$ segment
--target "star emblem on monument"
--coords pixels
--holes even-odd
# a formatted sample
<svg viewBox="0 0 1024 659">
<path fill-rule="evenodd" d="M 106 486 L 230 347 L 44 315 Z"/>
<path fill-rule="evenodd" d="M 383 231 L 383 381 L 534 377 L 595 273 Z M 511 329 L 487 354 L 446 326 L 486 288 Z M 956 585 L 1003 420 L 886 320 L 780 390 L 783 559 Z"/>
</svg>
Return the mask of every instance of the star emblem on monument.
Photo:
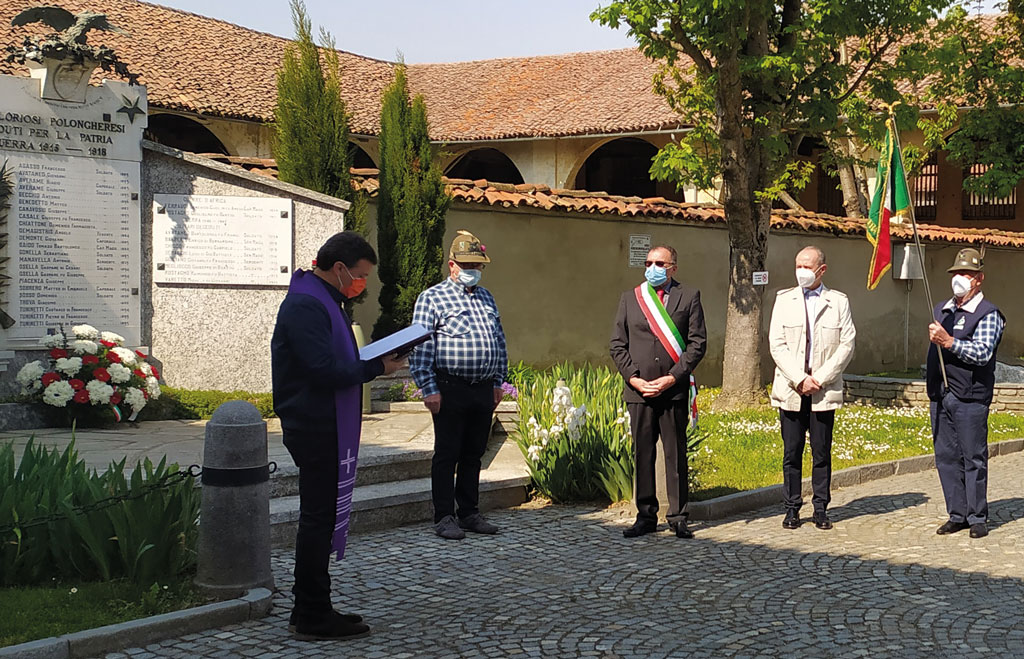
<svg viewBox="0 0 1024 659">
<path fill-rule="evenodd" d="M 122 95 L 124 105 L 116 111 L 119 113 L 123 113 L 128 116 L 130 123 L 134 124 L 134 119 L 136 115 L 144 114 L 147 112 L 139 107 L 139 97 L 136 97 L 133 101 L 128 99 L 128 97 Z"/>
</svg>

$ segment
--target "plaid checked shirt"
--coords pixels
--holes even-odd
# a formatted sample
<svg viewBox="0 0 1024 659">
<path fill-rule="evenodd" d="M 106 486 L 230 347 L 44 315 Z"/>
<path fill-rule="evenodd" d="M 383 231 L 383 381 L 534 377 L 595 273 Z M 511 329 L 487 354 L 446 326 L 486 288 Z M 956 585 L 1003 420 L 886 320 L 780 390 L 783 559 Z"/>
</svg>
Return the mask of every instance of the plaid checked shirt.
<svg viewBox="0 0 1024 659">
<path fill-rule="evenodd" d="M 968 364 L 979 365 L 987 364 L 992 357 L 1004 331 L 1005 323 L 998 312 L 993 311 L 981 318 L 970 339 L 954 339 L 950 350 L 958 357 Z M 973 303 L 975 309 L 983 297 L 980 293 L 964 307 L 968 307 Z M 951 301 L 944 308 L 953 308 L 955 302 Z"/>
<path fill-rule="evenodd" d="M 490 292 L 478 285 L 471 291 L 450 278 L 422 292 L 416 302 L 412 321 L 435 331 L 433 338 L 418 346 L 409 358 L 409 368 L 417 385 L 425 397 L 439 393 L 435 375 L 440 371 L 475 382 L 491 381 L 495 387 L 500 387 L 507 375 L 508 363 L 506 342 L 496 304 Z"/>
</svg>

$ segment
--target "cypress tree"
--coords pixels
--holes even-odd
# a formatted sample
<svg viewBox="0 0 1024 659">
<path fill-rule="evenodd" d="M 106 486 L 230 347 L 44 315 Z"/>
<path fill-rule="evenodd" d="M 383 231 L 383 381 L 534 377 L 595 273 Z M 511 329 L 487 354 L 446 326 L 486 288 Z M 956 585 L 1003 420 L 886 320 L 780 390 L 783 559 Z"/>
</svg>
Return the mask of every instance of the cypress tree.
<svg viewBox="0 0 1024 659">
<path fill-rule="evenodd" d="M 377 214 L 380 261 L 379 272 L 382 286 L 379 299 L 381 314 L 373 330 L 373 339 L 381 338 L 411 323 L 415 301 L 420 292 L 442 280 L 446 276 L 443 245 L 446 212 L 451 201 L 441 180 L 441 173 L 433 160 L 433 151 L 429 141 L 426 104 L 421 94 L 409 101 L 405 66 L 400 61 L 395 70 L 395 79 L 385 92 L 382 100 L 380 146 L 380 185 Z"/>
<path fill-rule="evenodd" d="M 365 206 L 365 200 L 359 199 L 351 184 L 352 146 L 349 141 L 349 115 L 341 95 L 341 80 L 339 60 L 333 37 L 324 30 L 320 30 L 320 47 L 313 41 L 312 24 L 302 0 L 291 0 L 290 4 L 296 39 L 286 48 L 278 74 L 273 147 L 280 180 L 352 202 L 352 207 L 346 217 L 346 228 L 365 233 Z"/>
</svg>

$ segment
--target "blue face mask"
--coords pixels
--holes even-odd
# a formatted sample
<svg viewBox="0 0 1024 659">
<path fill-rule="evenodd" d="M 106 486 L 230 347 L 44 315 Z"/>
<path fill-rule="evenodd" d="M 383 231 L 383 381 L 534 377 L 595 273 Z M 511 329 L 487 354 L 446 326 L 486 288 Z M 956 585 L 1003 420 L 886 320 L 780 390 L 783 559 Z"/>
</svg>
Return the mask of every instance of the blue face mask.
<svg viewBox="0 0 1024 659">
<path fill-rule="evenodd" d="M 668 280 L 667 270 L 664 268 L 653 264 L 645 269 L 645 276 L 649 284 L 654 287 L 658 287 L 664 285 Z"/>
<path fill-rule="evenodd" d="M 475 287 L 479 282 L 482 275 L 482 271 L 478 269 L 460 269 L 457 278 L 458 282 L 467 287 Z"/>
</svg>

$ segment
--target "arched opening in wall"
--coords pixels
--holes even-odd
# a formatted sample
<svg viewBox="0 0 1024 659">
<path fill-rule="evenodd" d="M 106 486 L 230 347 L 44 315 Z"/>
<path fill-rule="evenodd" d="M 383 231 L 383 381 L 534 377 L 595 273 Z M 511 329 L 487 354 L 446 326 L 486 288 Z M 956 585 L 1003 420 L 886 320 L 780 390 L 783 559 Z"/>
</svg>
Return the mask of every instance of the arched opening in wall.
<svg viewBox="0 0 1024 659">
<path fill-rule="evenodd" d="M 513 184 L 521 184 L 525 182 L 518 169 L 511 159 L 499 150 L 492 148 L 480 148 L 468 152 L 457 158 L 448 168 L 445 172 L 446 177 L 474 180 L 483 179 L 494 182 Z"/>
<path fill-rule="evenodd" d="M 356 169 L 373 169 L 377 168 L 377 164 L 373 160 L 368 153 L 357 144 L 353 142 L 350 142 L 349 149 L 352 156 L 352 167 Z"/>
<path fill-rule="evenodd" d="M 153 114 L 149 116 L 148 127 L 145 132 L 146 139 L 174 148 L 193 153 L 217 153 L 225 155 L 230 155 L 223 143 L 207 128 L 198 122 L 183 116 L 172 114 Z"/>
<path fill-rule="evenodd" d="M 682 201 L 682 193 L 675 190 L 675 184 L 668 182 L 657 182 L 652 179 L 649 172 L 652 160 L 658 151 L 657 147 L 646 141 L 638 138 L 618 138 L 603 145 L 594 151 L 581 166 L 574 183 L 574 188 L 596 192 L 606 192 L 612 195 L 631 196 L 646 198 L 661 196 L 673 200 Z"/>
</svg>

